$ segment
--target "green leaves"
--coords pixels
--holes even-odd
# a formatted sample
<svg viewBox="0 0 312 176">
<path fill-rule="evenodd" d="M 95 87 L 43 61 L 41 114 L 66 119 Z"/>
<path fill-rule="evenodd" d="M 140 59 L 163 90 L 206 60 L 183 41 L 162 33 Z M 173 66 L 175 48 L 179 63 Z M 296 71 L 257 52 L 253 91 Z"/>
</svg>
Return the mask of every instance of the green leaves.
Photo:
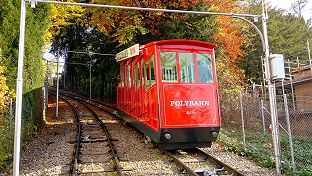
<svg viewBox="0 0 312 176">
<path fill-rule="evenodd" d="M 289 13 L 287 14 L 284 10 L 268 8 L 268 13 L 269 17 L 267 27 L 268 25 L 268 35 L 269 39 L 270 53 L 279 54 L 283 54 L 285 59 L 285 60 L 294 58 L 299 57 L 300 60 L 306 60 L 308 55 L 305 51 L 307 50 L 307 40 L 311 38 L 312 34 L 312 29 L 308 22 L 307 22 L 302 18 Z M 241 68 L 245 71 L 246 79 L 251 82 L 255 82 L 260 83 L 262 78 L 261 62 L 261 58 L 260 58 L 263 54 L 262 50 L 263 48 L 259 36 L 252 27 L 248 30 L 244 31 L 246 38 L 243 48 L 246 54 L 237 64 Z M 251 3 L 249 13 L 254 14 L 260 14 L 261 12 L 259 1 L 258 3 Z M 262 28 L 260 21 L 257 25 L 259 29 L 263 29 Z"/>
<path fill-rule="evenodd" d="M 44 64 L 42 60 L 42 49 L 44 45 L 44 36 L 49 20 L 47 13 L 49 10 L 49 5 L 38 4 L 35 9 L 31 9 L 29 5 L 27 5 L 26 19 L 25 44 L 24 66 L 23 79 L 23 110 L 22 114 L 23 124 L 23 139 L 30 140 L 36 133 L 43 124 L 43 104 L 42 87 L 44 82 L 45 70 Z M 2 104 L 3 98 L 6 100 L 6 107 L 10 97 L 14 97 L 16 84 L 19 42 L 20 20 L 20 0 L 0 0 L 0 47 L 1 51 L 0 66 L 0 104 Z M 0 169 L 2 169 L 3 164 L 10 161 L 12 154 L 12 134 L 8 127 L 8 123 L 1 123 L 0 138 Z M 6 122 L 8 117 L 2 115 L 6 112 L 1 109 L 0 118 L 1 122 Z"/>
</svg>

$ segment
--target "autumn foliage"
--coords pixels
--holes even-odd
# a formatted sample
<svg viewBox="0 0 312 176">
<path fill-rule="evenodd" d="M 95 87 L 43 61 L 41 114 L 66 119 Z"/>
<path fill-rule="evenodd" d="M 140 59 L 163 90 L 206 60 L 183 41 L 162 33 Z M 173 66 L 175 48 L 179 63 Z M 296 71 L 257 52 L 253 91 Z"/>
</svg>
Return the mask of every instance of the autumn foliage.
<svg viewBox="0 0 312 176">
<path fill-rule="evenodd" d="M 6 83 L 6 78 L 4 74 L 5 74 L 5 67 L 1 61 L 0 59 L 0 120 L 3 114 L 1 113 L 5 112 L 4 109 L 5 108 L 6 108 L 8 97 L 8 87 Z"/>
<path fill-rule="evenodd" d="M 137 36 L 142 36 L 147 35 L 155 39 L 159 39 L 159 35 L 164 35 L 165 27 L 160 27 L 168 24 L 168 21 L 172 21 L 172 26 L 177 21 L 182 21 L 177 28 L 181 28 L 183 30 L 189 30 L 193 32 L 193 38 L 189 35 L 180 35 L 183 37 L 189 37 L 189 39 L 198 39 L 213 42 L 218 44 L 218 59 L 220 64 L 218 66 L 219 70 L 230 69 L 229 73 L 224 80 L 231 81 L 226 84 L 235 84 L 243 82 L 242 71 L 234 64 L 245 54 L 241 48 L 241 47 L 245 40 L 240 31 L 243 23 L 240 20 L 223 16 L 213 16 L 214 21 L 200 21 L 203 16 L 197 15 L 195 19 L 190 20 L 188 15 L 175 13 L 167 13 L 147 11 L 140 11 L 113 9 L 87 8 L 87 12 L 91 14 L 87 20 L 88 25 L 94 26 L 106 35 L 111 35 L 122 45 L 135 41 Z M 238 1 L 232 0 L 152 0 L 112 0 L 108 1 L 104 0 L 94 0 L 90 2 L 92 3 L 139 7 L 149 8 L 172 9 L 205 11 L 226 12 L 237 13 L 242 9 Z M 201 24 L 199 23 L 210 23 L 208 27 L 198 27 L 201 28 L 213 28 L 209 31 L 205 31 L 202 35 L 206 36 L 205 38 L 196 36 L 199 31 L 193 30 Z M 172 28 L 167 29 L 172 31 Z M 176 35 L 168 35 L 171 36 L 178 36 Z M 189 25 L 191 27 L 184 27 Z"/>
<path fill-rule="evenodd" d="M 188 17 L 184 14 L 170 13 L 157 12 L 151 11 L 140 11 L 128 10 L 112 9 L 88 8 L 87 11 L 91 14 L 87 21 L 90 26 L 94 26 L 106 35 L 112 35 L 118 42 L 122 44 L 126 44 L 134 40 L 139 35 L 144 35 L 148 34 L 155 37 L 155 36 L 159 35 L 164 31 L 160 31 L 160 26 L 164 25 L 169 21 L 180 21 L 185 19 Z M 174 0 L 176 1 L 168 0 L 156 0 L 152 1 L 146 0 L 138 1 L 140 0 L 113 0 L 109 1 L 99 0 L 94 0 L 90 3 L 106 4 L 123 6 L 127 6 L 149 8 L 169 9 L 190 10 L 197 10 L 208 5 L 206 0 Z"/>
<path fill-rule="evenodd" d="M 216 19 L 217 25 L 219 26 L 219 30 L 214 33 L 214 37 L 216 41 L 218 41 L 222 46 L 218 46 L 222 48 L 220 60 L 218 63 L 218 69 L 222 71 L 222 75 L 221 79 L 227 79 L 222 82 L 224 85 L 221 84 L 221 86 L 228 87 L 233 87 L 234 85 L 238 85 L 243 82 L 243 72 L 235 63 L 244 56 L 244 52 L 241 47 L 244 44 L 245 40 L 244 36 L 241 33 L 242 28 L 244 28 L 244 24 L 241 20 L 228 17 L 224 16 L 218 16 Z M 213 10 L 220 12 L 225 12 L 238 13 L 242 10 L 240 5 L 238 1 L 232 0 L 211 0 L 210 4 L 213 4 Z"/>
</svg>

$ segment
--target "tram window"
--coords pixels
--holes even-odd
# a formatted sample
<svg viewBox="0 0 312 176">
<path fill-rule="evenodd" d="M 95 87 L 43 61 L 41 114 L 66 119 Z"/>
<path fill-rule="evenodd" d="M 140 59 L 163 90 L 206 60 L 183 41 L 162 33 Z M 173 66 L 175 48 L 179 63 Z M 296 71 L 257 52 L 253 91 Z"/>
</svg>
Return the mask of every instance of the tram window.
<svg viewBox="0 0 312 176">
<path fill-rule="evenodd" d="M 136 86 L 137 79 L 136 68 L 134 64 L 133 63 L 132 72 L 132 85 L 135 86 Z"/>
<path fill-rule="evenodd" d="M 179 53 L 180 72 L 181 76 L 181 82 L 184 82 L 191 83 L 196 81 L 195 75 L 195 71 L 193 58 L 193 54 L 191 53 Z"/>
<path fill-rule="evenodd" d="M 145 87 L 146 90 L 150 88 L 150 84 L 149 79 L 150 81 L 149 76 L 150 78 L 149 71 L 149 61 L 147 61 L 144 65 L 144 73 Z"/>
<path fill-rule="evenodd" d="M 122 66 L 121 69 L 121 76 L 120 74 L 121 82 L 121 87 L 124 87 L 124 66 Z"/>
<path fill-rule="evenodd" d="M 140 64 L 139 63 L 141 62 L 137 62 L 136 67 L 136 79 L 137 81 L 136 88 L 139 88 L 140 86 L 140 79 L 141 81 L 140 77 L 141 79 L 140 74 Z"/>
<path fill-rule="evenodd" d="M 140 66 L 143 70 L 142 73 L 142 87 L 145 83 L 145 79 L 144 66 L 144 59 L 141 59 L 140 63 L 141 61 Z"/>
<path fill-rule="evenodd" d="M 155 71 L 154 66 L 154 56 L 153 54 L 149 60 L 150 62 L 150 81 L 152 87 L 155 83 L 155 76 L 154 69 Z"/>
<path fill-rule="evenodd" d="M 177 78 L 176 63 L 176 53 L 174 52 L 161 52 L 160 54 L 161 58 L 161 62 L 162 80 L 164 81 L 173 82 L 177 82 Z"/>
<path fill-rule="evenodd" d="M 209 54 L 197 54 L 197 58 L 198 72 L 198 78 L 199 82 L 206 83 L 212 83 L 213 81 L 212 66 L 211 55 Z"/>
<path fill-rule="evenodd" d="M 130 64 L 128 64 L 127 67 L 127 79 L 128 77 L 127 82 L 127 86 L 130 87 L 131 87 L 131 72 L 130 74 L 131 70 Z"/>
</svg>

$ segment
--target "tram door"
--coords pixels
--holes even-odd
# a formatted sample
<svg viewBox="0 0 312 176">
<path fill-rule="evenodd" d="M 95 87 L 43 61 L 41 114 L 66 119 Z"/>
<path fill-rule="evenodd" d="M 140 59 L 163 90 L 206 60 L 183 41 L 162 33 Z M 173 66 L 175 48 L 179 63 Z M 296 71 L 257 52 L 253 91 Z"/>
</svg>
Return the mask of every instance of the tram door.
<svg viewBox="0 0 312 176">
<path fill-rule="evenodd" d="M 135 97 L 135 86 L 136 82 L 135 75 L 135 65 L 133 61 L 133 59 L 130 63 L 131 66 L 130 71 L 131 72 L 130 75 L 131 78 L 130 83 L 131 81 L 130 90 L 130 111 L 129 111 L 134 117 L 135 115 L 136 104 Z"/>
<path fill-rule="evenodd" d="M 124 96 L 125 82 L 125 64 L 121 64 L 120 71 L 120 82 L 118 86 L 118 106 L 123 109 L 125 104 L 124 100 Z"/>
<path fill-rule="evenodd" d="M 135 105 L 134 114 L 137 118 L 140 118 L 141 112 L 141 108 L 142 90 L 142 86 L 141 79 L 142 81 L 141 70 L 141 60 L 137 60 L 134 64 L 134 72 L 133 70 L 134 76 L 134 101 Z"/>
<path fill-rule="evenodd" d="M 150 55 L 147 55 L 144 59 L 143 71 L 144 73 L 143 75 L 144 79 L 144 90 L 145 90 L 143 94 L 144 99 L 143 110 L 145 114 L 144 116 L 146 118 L 144 119 L 149 126 L 155 129 L 157 128 L 158 124 L 158 117 L 156 113 L 157 106 L 156 98 L 157 100 L 156 94 L 156 90 L 155 71 L 155 60 L 154 54 Z"/>
<path fill-rule="evenodd" d="M 126 67 L 126 79 L 127 77 L 126 85 L 127 85 L 125 89 L 125 104 L 126 102 L 125 107 L 126 111 L 129 112 L 131 111 L 131 89 L 132 85 L 131 72 L 131 62 L 127 62 Z"/>
</svg>

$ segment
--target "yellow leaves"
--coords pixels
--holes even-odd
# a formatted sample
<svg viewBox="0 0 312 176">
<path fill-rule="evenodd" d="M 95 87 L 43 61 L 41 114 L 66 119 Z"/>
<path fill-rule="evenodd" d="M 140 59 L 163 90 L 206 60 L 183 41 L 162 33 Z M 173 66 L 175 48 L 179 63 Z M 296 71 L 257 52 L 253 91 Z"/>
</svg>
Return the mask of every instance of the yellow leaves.
<svg viewBox="0 0 312 176">
<path fill-rule="evenodd" d="M 1 61 L 0 64 L 0 112 L 3 112 L 3 107 L 4 109 L 8 99 L 8 91 L 9 89 L 6 83 L 6 77 L 4 75 L 5 71 L 5 67 Z"/>
<path fill-rule="evenodd" d="M 149 31 L 142 26 L 140 25 L 128 25 L 124 28 L 118 29 L 116 33 L 112 36 L 116 38 L 116 40 L 120 41 L 120 45 L 125 44 L 127 44 L 129 42 L 133 41 L 133 40 L 137 33 L 139 33 L 143 35 L 147 33 Z"/>
<path fill-rule="evenodd" d="M 51 8 L 49 18 L 50 16 L 51 21 L 52 21 L 50 25 L 49 24 L 48 33 L 47 31 L 44 37 L 45 41 L 46 42 L 50 42 L 50 41 L 55 35 L 59 34 L 61 28 L 67 25 L 72 24 L 77 22 L 83 14 L 84 11 L 82 7 L 80 6 L 67 5 L 63 5 L 51 4 L 50 6 Z M 68 2 L 75 2 L 75 0 L 68 0 Z"/>
</svg>

